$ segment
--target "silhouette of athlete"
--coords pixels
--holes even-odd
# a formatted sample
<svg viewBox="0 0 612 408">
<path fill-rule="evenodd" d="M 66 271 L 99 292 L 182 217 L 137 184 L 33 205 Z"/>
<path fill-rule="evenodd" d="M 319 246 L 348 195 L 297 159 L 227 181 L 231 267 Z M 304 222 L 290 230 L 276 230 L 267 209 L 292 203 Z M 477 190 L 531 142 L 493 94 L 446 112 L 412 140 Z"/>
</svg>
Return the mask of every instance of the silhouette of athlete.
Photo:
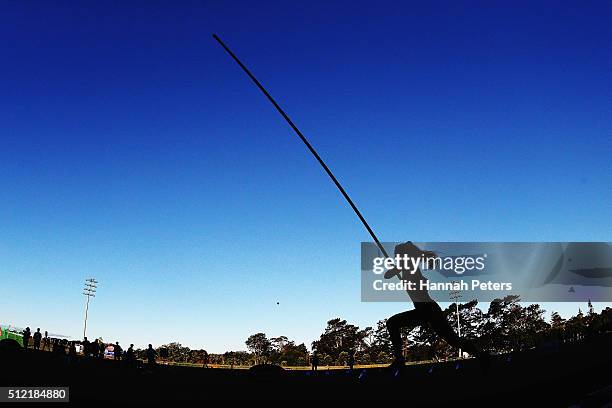
<svg viewBox="0 0 612 408">
<path fill-rule="evenodd" d="M 414 290 L 406 290 L 415 307 L 415 309 L 394 315 L 387 320 L 387 327 L 392 343 L 395 360 L 390 367 L 402 367 L 405 362 L 402 350 L 401 328 L 412 328 L 428 324 L 434 332 L 452 346 L 462 349 L 479 359 L 484 369 L 488 368 L 489 354 L 478 349 L 473 343 L 458 336 L 447 321 L 440 307 L 430 296 L 426 288 L 421 289 L 421 283 L 428 280 L 422 274 L 418 266 L 414 272 L 409 261 L 406 269 L 391 268 L 384 275 L 387 280 L 397 275 L 402 281 L 413 282 Z M 422 257 L 426 260 L 436 256 L 434 252 L 421 250 L 409 241 L 395 246 L 395 255 L 407 256 L 416 259 Z"/>
</svg>

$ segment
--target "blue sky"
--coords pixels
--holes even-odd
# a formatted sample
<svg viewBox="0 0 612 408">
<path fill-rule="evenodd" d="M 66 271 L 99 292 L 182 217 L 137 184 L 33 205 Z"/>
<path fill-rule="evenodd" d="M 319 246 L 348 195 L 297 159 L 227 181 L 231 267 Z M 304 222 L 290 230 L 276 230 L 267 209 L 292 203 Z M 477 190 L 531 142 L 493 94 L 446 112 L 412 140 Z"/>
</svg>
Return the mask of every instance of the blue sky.
<svg viewBox="0 0 612 408">
<path fill-rule="evenodd" d="M 400 304 L 361 304 L 359 284 L 359 243 L 369 237 L 317 164 L 261 94 L 211 38 L 213 31 L 222 37 L 264 83 L 324 157 L 383 241 L 611 241 L 612 75 L 612 5 L 603 3 L 431 2 L 427 4 L 311 2 L 300 4 L 281 2 L 53 2 L 1 2 L 0 127 L 0 322 L 37 327 L 78 337 L 82 331 L 84 299 L 80 292 L 84 278 L 95 275 L 101 286 L 90 310 L 89 335 L 139 345 L 172 341 L 216 351 L 244 348 L 245 337 L 259 330 L 309 343 L 321 333 L 327 320 L 339 316 L 364 326 L 411 306 Z M 546 307 L 573 314 L 580 305 L 558 304 Z"/>
</svg>

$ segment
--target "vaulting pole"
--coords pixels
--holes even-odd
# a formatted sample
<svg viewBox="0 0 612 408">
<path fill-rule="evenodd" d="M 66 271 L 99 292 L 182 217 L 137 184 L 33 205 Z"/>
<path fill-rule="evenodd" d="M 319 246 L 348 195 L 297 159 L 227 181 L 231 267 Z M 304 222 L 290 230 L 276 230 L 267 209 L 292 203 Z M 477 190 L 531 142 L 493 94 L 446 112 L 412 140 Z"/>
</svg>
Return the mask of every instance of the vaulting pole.
<svg viewBox="0 0 612 408">
<path fill-rule="evenodd" d="M 358 217 L 385 257 L 388 258 L 389 256 L 374 232 L 350 197 L 329 168 L 310 143 L 285 112 L 249 70 L 237 57 L 223 42 L 215 33 L 213 37 L 235 61 L 250 78 L 260 90 L 267 98 L 290 126 L 323 168 Z"/>
</svg>

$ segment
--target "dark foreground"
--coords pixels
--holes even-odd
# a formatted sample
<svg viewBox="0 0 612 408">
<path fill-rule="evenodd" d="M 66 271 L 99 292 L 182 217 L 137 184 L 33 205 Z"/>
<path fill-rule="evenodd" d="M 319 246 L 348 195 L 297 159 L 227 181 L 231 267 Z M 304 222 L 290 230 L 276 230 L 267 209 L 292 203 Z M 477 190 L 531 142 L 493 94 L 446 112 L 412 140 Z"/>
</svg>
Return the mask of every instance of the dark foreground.
<svg viewBox="0 0 612 408">
<path fill-rule="evenodd" d="M 0 350 L 0 386 L 69 386 L 71 403 L 80 405 L 101 402 L 114 406 L 118 404 L 140 405 L 183 404 L 202 406 L 218 401 L 245 402 L 265 399 L 272 405 L 303 403 L 349 402 L 357 400 L 363 405 L 366 401 L 382 403 L 389 400 L 401 400 L 404 406 L 434 406 L 438 405 L 469 406 L 566 406 L 600 407 L 612 402 L 610 387 L 612 383 L 612 332 L 598 337 L 570 344 L 563 344 L 555 350 L 524 352 L 495 357 L 488 372 L 483 374 L 478 363 L 473 360 L 427 365 L 407 366 L 398 376 L 386 369 L 368 369 L 351 372 L 342 370 L 310 372 L 276 370 L 272 367 L 259 370 L 233 370 L 162 366 L 153 369 L 124 367 L 113 361 L 99 361 L 81 358 L 70 364 L 65 358 L 44 352 Z"/>
</svg>

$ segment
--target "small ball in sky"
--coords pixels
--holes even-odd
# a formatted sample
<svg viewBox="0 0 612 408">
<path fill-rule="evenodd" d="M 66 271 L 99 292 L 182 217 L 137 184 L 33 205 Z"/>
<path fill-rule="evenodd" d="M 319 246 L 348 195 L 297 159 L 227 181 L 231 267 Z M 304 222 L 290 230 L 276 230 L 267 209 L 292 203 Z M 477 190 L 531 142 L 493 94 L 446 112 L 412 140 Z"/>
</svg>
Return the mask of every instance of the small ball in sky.
<svg viewBox="0 0 612 408">
<path fill-rule="evenodd" d="M 277 302 L 275 303 L 278 305 L 281 303 Z"/>
</svg>

